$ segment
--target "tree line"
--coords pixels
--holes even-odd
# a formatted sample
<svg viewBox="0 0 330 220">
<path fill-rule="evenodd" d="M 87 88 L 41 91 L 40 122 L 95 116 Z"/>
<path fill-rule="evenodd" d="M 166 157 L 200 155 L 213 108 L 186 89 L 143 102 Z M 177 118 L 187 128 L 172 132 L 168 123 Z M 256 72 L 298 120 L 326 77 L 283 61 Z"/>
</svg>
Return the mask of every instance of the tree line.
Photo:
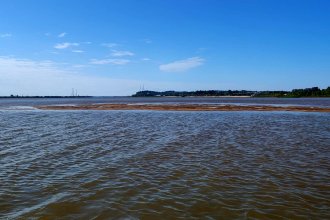
<svg viewBox="0 0 330 220">
<path fill-rule="evenodd" d="M 330 97 L 330 87 L 328 87 L 325 89 L 321 89 L 318 87 L 311 87 L 313 88 L 298 89 L 294 89 L 291 91 L 264 91 L 258 92 L 254 95 L 252 96 L 257 97 L 285 97 L 290 98 L 309 97 Z"/>
<path fill-rule="evenodd" d="M 262 97 L 286 97 L 290 98 L 295 97 L 330 97 L 330 87 L 325 89 L 321 89 L 318 87 L 311 87 L 313 88 L 298 89 L 294 89 L 291 91 L 260 91 L 238 90 L 208 90 L 186 91 L 163 91 L 165 92 L 153 91 L 147 90 L 139 91 L 132 95 L 134 97 L 167 97 L 172 96 L 176 97 L 197 96 L 210 96 L 208 97 L 215 96 L 239 96 Z"/>
<path fill-rule="evenodd" d="M 192 96 L 251 96 L 256 93 L 256 91 L 236 90 L 229 90 L 225 91 L 221 90 L 207 90 L 187 91 L 166 91 L 162 92 L 145 90 L 143 91 L 139 91 L 132 95 L 134 97 L 146 97 L 167 96 L 175 96 L 179 97 Z"/>
</svg>

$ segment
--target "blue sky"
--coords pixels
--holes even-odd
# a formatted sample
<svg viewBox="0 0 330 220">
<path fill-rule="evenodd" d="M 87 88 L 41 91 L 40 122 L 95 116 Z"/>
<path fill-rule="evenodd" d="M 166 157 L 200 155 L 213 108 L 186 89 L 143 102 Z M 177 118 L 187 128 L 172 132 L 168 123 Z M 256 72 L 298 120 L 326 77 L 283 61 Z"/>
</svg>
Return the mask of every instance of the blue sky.
<svg viewBox="0 0 330 220">
<path fill-rule="evenodd" d="M 82 95 L 130 95 L 139 90 L 142 85 L 148 90 L 187 90 L 210 89 L 290 90 L 296 88 L 317 86 L 324 88 L 330 85 L 330 1 L 323 0 L 134 0 L 15 0 L 0 0 L 0 95 L 18 94 L 23 95 L 70 95 L 73 87 Z"/>
</svg>

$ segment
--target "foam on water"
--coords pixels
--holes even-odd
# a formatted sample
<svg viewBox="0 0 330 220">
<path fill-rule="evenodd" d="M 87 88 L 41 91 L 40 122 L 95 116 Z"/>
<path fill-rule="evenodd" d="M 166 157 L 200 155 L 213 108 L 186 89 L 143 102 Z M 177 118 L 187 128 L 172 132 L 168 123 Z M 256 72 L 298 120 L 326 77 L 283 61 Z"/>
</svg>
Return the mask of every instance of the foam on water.
<svg viewBox="0 0 330 220">
<path fill-rule="evenodd" d="M 36 108 L 32 106 L 0 106 L 0 110 L 36 110 Z"/>
</svg>

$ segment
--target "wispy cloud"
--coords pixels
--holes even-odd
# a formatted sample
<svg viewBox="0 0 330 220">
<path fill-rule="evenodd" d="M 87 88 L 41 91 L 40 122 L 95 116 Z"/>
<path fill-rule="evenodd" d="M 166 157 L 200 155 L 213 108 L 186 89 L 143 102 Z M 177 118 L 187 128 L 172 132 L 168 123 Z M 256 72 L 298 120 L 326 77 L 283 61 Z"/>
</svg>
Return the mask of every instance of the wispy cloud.
<svg viewBox="0 0 330 220">
<path fill-rule="evenodd" d="M 152 42 L 152 40 L 148 39 L 143 39 L 143 41 L 147 44 L 151 44 Z"/>
<path fill-rule="evenodd" d="M 12 57 L 0 57 L 0 95 L 8 95 L 12 94 L 27 95 L 70 95 L 73 88 L 77 89 L 80 95 L 93 95 L 97 96 L 112 95 L 130 95 L 136 92 L 139 88 L 141 84 L 141 80 L 133 80 L 113 78 L 106 76 L 102 76 L 95 74 L 88 74 L 81 65 L 66 67 L 60 64 L 50 61 L 42 61 L 27 59 L 23 59 Z M 189 90 L 196 90 L 196 88 L 201 88 L 201 84 L 191 85 L 185 83 L 158 81 L 146 81 L 142 81 L 145 87 L 151 90 L 167 90 L 171 89 L 178 90 L 185 88 Z M 213 88 L 219 85 L 211 85 L 208 83 L 205 88 Z"/>
<path fill-rule="evenodd" d="M 0 37 L 3 38 L 7 38 L 12 37 L 12 34 L 8 33 L 2 33 L 4 34 L 0 34 Z"/>
<path fill-rule="evenodd" d="M 61 38 L 65 36 L 66 35 L 68 34 L 65 32 L 63 32 L 59 34 L 58 37 Z"/>
<path fill-rule="evenodd" d="M 40 61 L 28 59 L 22 59 L 11 57 L 0 57 L 0 95 L 8 95 L 12 94 L 27 95 L 70 95 L 72 88 L 77 89 L 80 95 L 131 95 L 136 91 L 141 83 L 140 81 L 122 79 L 118 79 L 102 76 L 85 74 L 82 66 L 71 67 L 71 69 L 64 67 L 60 64 L 50 61 Z M 154 83 L 150 83 L 152 86 Z"/>
<path fill-rule="evenodd" d="M 205 60 L 199 57 L 193 57 L 187 59 L 175 61 L 167 64 L 160 65 L 159 68 L 161 71 L 168 72 L 184 72 L 193 68 L 203 65 L 204 61 Z"/>
<path fill-rule="evenodd" d="M 102 43 L 101 46 L 108 47 L 108 48 L 112 48 L 118 46 L 118 44 L 114 43 Z"/>
<path fill-rule="evenodd" d="M 143 58 L 140 60 L 145 61 L 150 61 L 152 59 L 148 58 Z"/>
<path fill-rule="evenodd" d="M 65 43 L 60 43 L 55 45 L 54 48 L 57 49 L 65 49 L 70 47 L 79 46 L 79 43 L 75 43 L 63 42 Z"/>
<path fill-rule="evenodd" d="M 87 66 L 85 65 L 77 64 L 72 66 L 74 68 L 83 68 Z"/>
<path fill-rule="evenodd" d="M 134 56 L 134 53 L 129 51 L 122 51 L 112 50 L 111 56 L 117 57 L 130 56 Z"/>
<path fill-rule="evenodd" d="M 82 50 L 72 50 L 72 52 L 77 53 L 84 53 L 84 51 Z"/>
<path fill-rule="evenodd" d="M 120 65 L 124 65 L 129 63 L 131 61 L 127 59 L 91 59 L 90 62 L 91 64 L 102 65 L 107 64 Z"/>
</svg>

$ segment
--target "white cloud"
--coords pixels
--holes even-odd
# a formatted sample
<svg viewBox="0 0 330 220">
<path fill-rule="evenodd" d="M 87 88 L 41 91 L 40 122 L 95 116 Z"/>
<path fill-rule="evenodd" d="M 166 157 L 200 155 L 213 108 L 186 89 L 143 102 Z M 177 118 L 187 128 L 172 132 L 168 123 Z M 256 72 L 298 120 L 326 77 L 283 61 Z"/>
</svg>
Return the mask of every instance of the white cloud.
<svg viewBox="0 0 330 220">
<path fill-rule="evenodd" d="M 79 43 L 75 43 L 63 42 L 65 43 L 60 43 L 55 45 L 54 48 L 57 49 L 65 49 L 70 47 L 79 46 Z"/>
<path fill-rule="evenodd" d="M 2 33 L 4 34 L 0 34 L 0 37 L 3 38 L 7 38 L 12 37 L 12 34 L 8 33 Z"/>
<path fill-rule="evenodd" d="M 80 95 L 93 95 L 97 96 L 112 95 L 131 95 L 137 91 L 138 91 L 141 84 L 144 84 L 146 89 L 163 91 L 172 89 L 177 90 L 184 88 L 188 90 L 195 90 L 202 87 L 200 84 L 191 84 L 175 82 L 154 81 L 142 80 L 133 80 L 113 78 L 106 76 L 100 76 L 96 74 L 89 74 L 84 73 L 83 66 L 79 65 L 74 67 L 70 66 L 71 69 L 65 68 L 57 63 L 50 61 L 39 61 L 27 59 L 20 59 L 12 57 L 0 57 L 0 95 L 8 95 L 12 94 L 27 95 L 70 95 L 73 88 L 77 89 Z M 219 84 L 213 85 L 207 84 L 205 88 L 215 88 Z"/>
<path fill-rule="evenodd" d="M 107 64 L 120 65 L 124 65 L 129 63 L 130 61 L 131 60 L 123 59 L 91 59 L 90 62 L 91 64 L 102 65 Z"/>
<path fill-rule="evenodd" d="M 148 58 L 143 58 L 140 60 L 145 61 L 150 61 L 152 59 Z"/>
<path fill-rule="evenodd" d="M 160 65 L 159 68 L 161 71 L 168 72 L 183 72 L 199 66 L 203 65 L 204 61 L 205 60 L 199 57 L 193 57 L 187 59 L 175 61 L 171 63 Z"/>
<path fill-rule="evenodd" d="M 133 53 L 129 51 L 122 51 L 112 50 L 111 56 L 117 57 L 130 56 L 134 56 L 134 53 Z"/>
<path fill-rule="evenodd" d="M 84 51 L 82 50 L 72 50 L 72 52 L 77 53 L 84 53 Z"/>
<path fill-rule="evenodd" d="M 117 79 L 104 76 L 91 75 L 83 74 L 83 66 L 75 66 L 79 69 L 79 74 L 76 70 L 72 70 L 61 67 L 57 63 L 50 61 L 38 61 L 26 59 L 21 59 L 10 57 L 0 57 L 0 96 L 3 95 L 17 94 L 22 95 L 70 95 L 72 88 L 77 89 L 80 95 L 131 95 L 137 91 L 141 82 L 135 80 Z"/>
<path fill-rule="evenodd" d="M 114 43 L 104 43 L 102 44 L 101 45 L 101 46 L 108 47 L 108 48 L 112 48 L 118 46 L 118 44 Z"/>
<path fill-rule="evenodd" d="M 66 35 L 68 34 L 65 32 L 63 32 L 59 34 L 58 37 L 61 38 L 65 36 Z"/>
</svg>

